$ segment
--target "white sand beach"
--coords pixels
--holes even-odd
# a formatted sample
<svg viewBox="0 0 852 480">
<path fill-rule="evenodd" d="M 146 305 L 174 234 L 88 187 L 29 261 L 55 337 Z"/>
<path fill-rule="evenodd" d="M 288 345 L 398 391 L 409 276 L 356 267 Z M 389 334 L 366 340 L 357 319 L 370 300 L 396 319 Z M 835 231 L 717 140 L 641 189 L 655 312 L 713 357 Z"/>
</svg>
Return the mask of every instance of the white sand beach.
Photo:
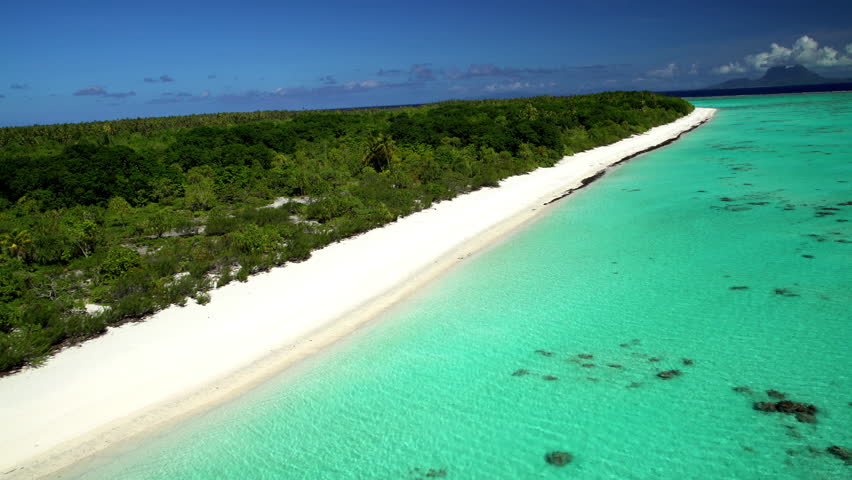
<svg viewBox="0 0 852 480">
<path fill-rule="evenodd" d="M 308 261 L 287 265 L 213 291 L 209 305 L 172 306 L 140 322 L 110 329 L 106 335 L 60 352 L 38 368 L 29 368 L 0 380 L 0 478 L 40 478 L 138 433 L 153 429 L 233 397 L 358 328 L 380 312 L 469 255 L 489 245 L 539 214 L 547 203 L 622 159 L 661 145 L 712 118 L 715 109 L 699 108 L 686 117 L 611 145 L 563 158 L 556 166 L 503 180 L 497 188 L 485 188 L 436 205 L 386 226 L 316 251 Z"/>
</svg>

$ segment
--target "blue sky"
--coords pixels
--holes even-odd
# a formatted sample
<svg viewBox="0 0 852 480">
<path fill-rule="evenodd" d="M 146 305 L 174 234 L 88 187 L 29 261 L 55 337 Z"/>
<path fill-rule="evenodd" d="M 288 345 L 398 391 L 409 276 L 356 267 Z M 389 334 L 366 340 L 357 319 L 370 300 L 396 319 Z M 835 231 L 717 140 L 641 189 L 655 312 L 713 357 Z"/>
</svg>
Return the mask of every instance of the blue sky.
<svg viewBox="0 0 852 480">
<path fill-rule="evenodd" d="M 755 77 L 774 64 L 802 63 L 828 76 L 852 78 L 852 2 L 756 2 L 608 1 L 441 1 L 418 2 L 371 0 L 292 2 L 217 2 L 118 2 L 82 1 L 6 2 L 0 12 L 0 126 L 115 119 L 119 118 L 270 109 L 302 109 L 416 103 L 448 99 L 541 94 L 560 95 L 618 89 L 672 90 L 701 87 L 733 77 Z"/>
</svg>

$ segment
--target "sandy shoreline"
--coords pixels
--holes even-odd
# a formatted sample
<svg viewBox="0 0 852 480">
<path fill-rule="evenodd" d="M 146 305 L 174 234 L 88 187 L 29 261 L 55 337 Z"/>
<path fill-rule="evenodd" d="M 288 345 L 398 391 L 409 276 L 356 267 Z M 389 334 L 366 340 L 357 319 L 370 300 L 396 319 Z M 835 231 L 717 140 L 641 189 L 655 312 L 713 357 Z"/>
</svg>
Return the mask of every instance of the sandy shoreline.
<svg viewBox="0 0 852 480">
<path fill-rule="evenodd" d="M 483 189 L 434 206 L 389 225 L 319 250 L 308 261 L 282 267 L 211 292 L 211 302 L 205 306 L 171 307 L 150 317 L 146 322 L 111 329 L 106 335 L 57 354 L 43 366 L 0 379 L 0 478 L 36 478 L 53 473 L 137 433 L 146 431 L 233 397 L 339 339 L 476 250 L 480 250 L 535 217 L 548 202 L 580 187 L 612 165 L 666 143 L 713 117 L 715 110 L 698 108 L 689 116 L 617 143 L 562 159 L 556 166 L 503 180 L 498 188 Z"/>
</svg>

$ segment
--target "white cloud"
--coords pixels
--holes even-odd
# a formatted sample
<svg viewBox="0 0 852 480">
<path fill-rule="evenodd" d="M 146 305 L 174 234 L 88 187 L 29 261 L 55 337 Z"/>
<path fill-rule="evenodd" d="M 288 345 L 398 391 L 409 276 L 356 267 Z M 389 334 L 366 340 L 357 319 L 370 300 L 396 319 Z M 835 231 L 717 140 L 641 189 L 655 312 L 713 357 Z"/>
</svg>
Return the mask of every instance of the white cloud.
<svg viewBox="0 0 852 480">
<path fill-rule="evenodd" d="M 747 66 L 755 70 L 765 70 L 774 66 L 797 64 L 813 67 L 823 67 L 846 66 L 852 65 L 852 45 L 847 45 L 846 49 L 847 55 L 842 54 L 835 49 L 829 46 L 820 47 L 818 41 L 806 35 L 796 40 L 790 48 L 772 42 L 769 51 L 748 55 L 744 59 Z"/>
<path fill-rule="evenodd" d="M 742 73 L 746 72 L 746 68 L 738 62 L 731 62 L 731 63 L 717 67 L 712 70 L 715 73 L 719 74 Z"/>
<path fill-rule="evenodd" d="M 489 92 L 500 92 L 522 90 L 552 88 L 557 84 L 553 82 L 543 83 L 545 82 L 535 83 L 515 81 L 514 82 L 498 83 L 490 84 L 485 86 L 484 89 Z"/>
<path fill-rule="evenodd" d="M 490 84 L 485 86 L 485 90 L 490 92 L 503 91 L 509 91 L 516 90 L 524 88 L 529 88 L 530 86 L 529 82 L 520 82 L 516 81 L 502 84 Z"/>
<path fill-rule="evenodd" d="M 343 84 L 344 89 L 348 90 L 361 89 L 368 89 L 380 87 L 383 83 L 373 80 L 367 80 L 359 82 L 347 82 Z"/>
<path fill-rule="evenodd" d="M 654 70 L 647 72 L 647 75 L 654 77 L 661 78 L 670 78 L 674 76 L 678 69 L 677 65 L 674 63 L 670 63 L 665 67 L 658 70 Z"/>
<path fill-rule="evenodd" d="M 690 75 L 697 75 L 699 72 L 698 68 L 698 64 L 693 63 L 688 73 Z"/>
</svg>

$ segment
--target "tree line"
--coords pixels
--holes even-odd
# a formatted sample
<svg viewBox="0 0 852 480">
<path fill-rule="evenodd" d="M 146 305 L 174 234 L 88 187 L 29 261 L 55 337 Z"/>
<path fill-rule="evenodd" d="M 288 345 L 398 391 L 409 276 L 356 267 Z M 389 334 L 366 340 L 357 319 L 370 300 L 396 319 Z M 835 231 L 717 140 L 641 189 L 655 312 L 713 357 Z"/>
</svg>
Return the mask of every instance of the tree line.
<svg viewBox="0 0 852 480">
<path fill-rule="evenodd" d="M 108 325 L 142 317 L 171 305 L 208 301 L 207 290 L 276 266 L 309 258 L 311 251 L 387 223 L 463 193 L 495 185 L 503 178 L 551 165 L 564 156 L 625 138 L 689 113 L 694 107 L 684 100 L 643 92 L 613 92 L 583 96 L 447 102 L 407 108 L 338 111 L 233 113 L 0 129 L 0 371 L 36 362 L 60 346 L 101 334 Z M 86 313 L 85 304 L 106 306 L 100 313 Z M 264 208 L 275 199 L 283 197 L 278 208 Z"/>
</svg>

